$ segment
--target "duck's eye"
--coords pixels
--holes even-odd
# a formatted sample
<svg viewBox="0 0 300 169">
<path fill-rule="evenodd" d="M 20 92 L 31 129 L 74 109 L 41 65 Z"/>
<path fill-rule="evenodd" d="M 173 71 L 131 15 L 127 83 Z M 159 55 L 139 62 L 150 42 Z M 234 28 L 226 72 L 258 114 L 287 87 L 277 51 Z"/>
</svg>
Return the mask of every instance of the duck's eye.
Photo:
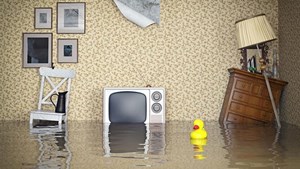
<svg viewBox="0 0 300 169">
<path fill-rule="evenodd" d="M 193 129 L 195 130 L 200 128 L 199 127 L 198 125 L 194 125 Z"/>
</svg>

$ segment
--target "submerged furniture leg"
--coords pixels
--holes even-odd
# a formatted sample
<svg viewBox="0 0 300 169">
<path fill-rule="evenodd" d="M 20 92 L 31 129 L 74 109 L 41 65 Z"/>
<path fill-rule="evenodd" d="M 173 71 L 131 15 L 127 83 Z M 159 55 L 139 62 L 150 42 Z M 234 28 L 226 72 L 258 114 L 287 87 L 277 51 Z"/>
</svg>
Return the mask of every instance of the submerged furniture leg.
<svg viewBox="0 0 300 169">
<path fill-rule="evenodd" d="M 276 119 L 278 127 L 281 128 L 281 126 L 278 111 L 276 110 L 280 110 L 276 108 L 276 106 L 273 96 L 269 82 L 267 75 L 264 73 L 263 73 L 267 87 L 269 95 L 272 105 L 273 109 Z"/>
</svg>

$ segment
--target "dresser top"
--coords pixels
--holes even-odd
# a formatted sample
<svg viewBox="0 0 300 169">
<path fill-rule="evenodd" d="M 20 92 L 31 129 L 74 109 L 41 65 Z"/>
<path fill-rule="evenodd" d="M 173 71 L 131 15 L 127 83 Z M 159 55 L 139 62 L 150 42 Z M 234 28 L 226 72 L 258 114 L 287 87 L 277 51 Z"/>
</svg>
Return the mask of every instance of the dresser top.
<svg viewBox="0 0 300 169">
<path fill-rule="evenodd" d="M 228 71 L 232 77 L 232 75 L 234 75 L 238 74 L 252 78 L 260 79 L 261 80 L 265 80 L 263 75 L 258 73 L 253 73 L 243 70 L 236 68 L 229 68 Z M 288 82 L 282 80 L 271 78 L 270 77 L 268 78 L 270 82 L 275 83 L 277 83 L 284 86 L 288 84 Z"/>
</svg>

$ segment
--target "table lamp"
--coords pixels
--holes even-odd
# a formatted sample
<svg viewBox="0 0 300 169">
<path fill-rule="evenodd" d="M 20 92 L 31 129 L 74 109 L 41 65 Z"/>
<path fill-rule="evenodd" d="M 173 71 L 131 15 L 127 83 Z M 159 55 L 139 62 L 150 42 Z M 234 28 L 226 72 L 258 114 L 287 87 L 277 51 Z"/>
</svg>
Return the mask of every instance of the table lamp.
<svg viewBox="0 0 300 169">
<path fill-rule="evenodd" d="M 272 28 L 267 19 L 265 14 L 261 14 L 252 17 L 240 20 L 235 23 L 236 27 L 237 38 L 238 44 L 238 49 L 242 49 L 254 46 L 256 46 L 260 59 L 259 59 L 261 71 L 265 78 L 265 80 L 269 94 L 273 109 L 275 116 L 277 121 L 278 127 L 281 127 L 277 109 L 274 100 L 269 82 L 268 78 L 265 71 L 266 67 L 266 63 L 264 58 L 262 58 L 261 54 L 259 51 L 259 45 L 276 39 L 276 37 Z"/>
</svg>

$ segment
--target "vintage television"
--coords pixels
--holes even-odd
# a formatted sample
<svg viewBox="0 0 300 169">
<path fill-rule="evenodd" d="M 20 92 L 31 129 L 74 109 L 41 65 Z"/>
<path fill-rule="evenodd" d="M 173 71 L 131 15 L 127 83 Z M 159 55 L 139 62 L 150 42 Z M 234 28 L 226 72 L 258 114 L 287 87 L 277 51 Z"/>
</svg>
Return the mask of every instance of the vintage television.
<svg viewBox="0 0 300 169">
<path fill-rule="evenodd" d="M 145 88 L 104 88 L 103 93 L 103 123 L 161 123 L 165 123 L 165 92 L 164 88 L 157 88 L 147 87 Z"/>
</svg>

